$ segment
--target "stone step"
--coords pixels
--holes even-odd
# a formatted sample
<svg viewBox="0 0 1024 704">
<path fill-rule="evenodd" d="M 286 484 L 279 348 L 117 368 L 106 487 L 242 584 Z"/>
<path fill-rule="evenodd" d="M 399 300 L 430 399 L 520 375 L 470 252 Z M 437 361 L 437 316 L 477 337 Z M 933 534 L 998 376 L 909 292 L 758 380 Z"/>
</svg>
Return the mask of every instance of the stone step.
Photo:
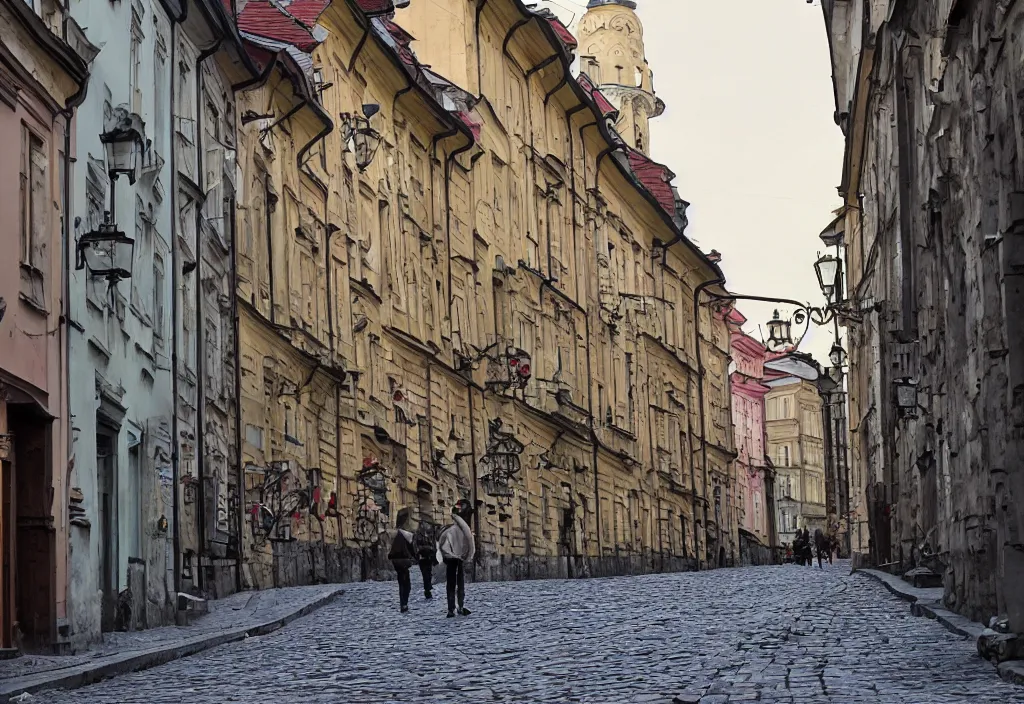
<svg viewBox="0 0 1024 704">
<path fill-rule="evenodd" d="M 942 576 L 922 566 L 908 571 L 903 576 L 903 580 L 911 584 L 917 588 L 941 588 L 943 585 Z"/>
</svg>

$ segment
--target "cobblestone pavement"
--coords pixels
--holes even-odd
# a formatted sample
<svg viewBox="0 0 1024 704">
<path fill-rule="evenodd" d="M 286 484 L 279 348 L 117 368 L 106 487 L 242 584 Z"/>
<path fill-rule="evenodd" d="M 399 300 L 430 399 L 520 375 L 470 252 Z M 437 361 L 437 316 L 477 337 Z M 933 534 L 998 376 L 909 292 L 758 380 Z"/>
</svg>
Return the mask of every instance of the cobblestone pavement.
<svg viewBox="0 0 1024 704">
<path fill-rule="evenodd" d="M 466 585 L 472 616 L 445 619 L 442 584 L 429 603 L 414 591 L 411 613 L 399 614 L 396 583 L 347 585 L 345 594 L 319 611 L 269 635 L 224 646 L 153 669 L 120 677 L 75 691 L 42 693 L 31 699 L 32 704 L 131 704 L 258 702 L 318 704 L 455 704 L 576 702 L 582 704 L 784 702 L 828 702 L 914 704 L 1024 702 L 1024 689 L 1000 680 L 992 666 L 975 655 L 973 642 L 958 638 L 931 620 L 911 616 L 909 608 L 868 577 L 849 574 L 845 563 L 822 570 L 787 566 L 582 581 L 541 581 Z"/>
<path fill-rule="evenodd" d="M 238 628 L 246 628 L 281 618 L 344 587 L 340 585 L 320 585 L 238 593 L 208 603 L 208 613 L 198 616 L 193 623 L 183 627 L 171 626 L 148 629 L 143 631 L 104 633 L 102 642 L 79 654 L 63 656 L 27 655 L 8 660 L 0 660 L 0 682 L 31 675 L 74 667 L 111 655 L 135 652 L 161 646 L 170 646 L 198 636 L 211 635 Z"/>
</svg>

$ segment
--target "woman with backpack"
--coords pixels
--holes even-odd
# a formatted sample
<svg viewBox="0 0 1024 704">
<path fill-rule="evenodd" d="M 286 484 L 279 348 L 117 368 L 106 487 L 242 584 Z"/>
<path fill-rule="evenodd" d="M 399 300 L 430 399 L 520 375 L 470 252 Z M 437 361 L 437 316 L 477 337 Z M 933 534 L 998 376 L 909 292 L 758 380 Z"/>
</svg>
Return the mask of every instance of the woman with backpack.
<svg viewBox="0 0 1024 704">
<path fill-rule="evenodd" d="M 437 551 L 436 531 L 434 525 L 421 516 L 414 538 L 414 548 L 423 580 L 424 597 L 428 600 L 432 599 L 433 573 L 434 568 L 438 563 L 436 555 Z"/>
<path fill-rule="evenodd" d="M 410 570 L 417 562 L 414 549 L 414 538 L 412 533 L 405 529 L 409 519 L 409 513 L 406 508 L 398 513 L 396 521 L 396 532 L 388 556 L 396 571 L 399 586 L 400 608 L 402 614 L 408 612 L 408 603 L 411 590 L 411 581 Z"/>
</svg>

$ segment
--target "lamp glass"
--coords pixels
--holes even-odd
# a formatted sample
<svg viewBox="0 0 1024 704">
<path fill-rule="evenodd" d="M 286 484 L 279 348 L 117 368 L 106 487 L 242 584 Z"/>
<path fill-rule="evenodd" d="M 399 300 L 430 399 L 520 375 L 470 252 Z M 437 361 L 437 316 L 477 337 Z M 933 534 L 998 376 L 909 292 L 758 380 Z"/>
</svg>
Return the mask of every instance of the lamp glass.
<svg viewBox="0 0 1024 704">
<path fill-rule="evenodd" d="M 815 262 L 815 268 L 819 284 L 826 297 L 830 299 L 835 286 L 839 270 L 839 260 L 835 257 L 831 255 L 824 255 Z"/>
<path fill-rule="evenodd" d="M 105 223 L 98 229 L 82 236 L 78 245 L 86 265 L 93 275 L 104 276 L 116 280 L 131 277 L 134 244 L 134 240 L 128 237 L 111 223 Z"/>
<path fill-rule="evenodd" d="M 767 343 L 768 349 L 772 351 L 778 351 L 792 345 L 791 330 L 791 322 L 780 318 L 778 310 L 775 310 L 772 320 L 768 322 L 769 337 Z"/>
<path fill-rule="evenodd" d="M 128 176 L 129 182 L 134 184 L 139 172 L 142 148 L 141 143 L 134 131 L 119 131 L 101 135 L 101 140 L 104 145 L 108 173 L 113 177 L 124 175 Z"/>
<path fill-rule="evenodd" d="M 841 368 L 845 363 L 847 356 L 846 351 L 837 343 L 832 346 L 829 354 L 829 358 L 835 368 Z"/>
</svg>

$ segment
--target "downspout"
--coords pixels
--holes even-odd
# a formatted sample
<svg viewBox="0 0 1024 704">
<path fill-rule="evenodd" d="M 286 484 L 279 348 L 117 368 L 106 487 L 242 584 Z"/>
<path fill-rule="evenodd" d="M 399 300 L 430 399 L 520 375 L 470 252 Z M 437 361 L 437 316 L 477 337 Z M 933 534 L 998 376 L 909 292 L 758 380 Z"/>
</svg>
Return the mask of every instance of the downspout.
<svg viewBox="0 0 1024 704">
<path fill-rule="evenodd" d="M 477 56 L 477 70 L 478 76 L 477 95 L 483 96 L 482 75 L 482 63 L 480 47 L 480 22 L 483 11 L 489 0 L 479 0 L 476 7 L 475 24 L 475 45 Z"/>
<path fill-rule="evenodd" d="M 700 296 L 703 291 L 712 286 L 725 284 L 725 278 L 720 276 L 714 279 L 707 280 L 699 284 L 694 291 L 694 327 L 699 415 L 702 469 L 704 480 L 704 493 L 707 494 L 708 484 L 706 427 L 706 415 L 704 399 L 704 377 L 705 371 L 702 360 L 700 332 Z M 694 509 L 696 513 L 696 494 L 694 500 Z M 699 570 L 700 557 L 698 553 L 697 557 Z M 716 526 L 717 530 L 721 532 L 721 526 Z"/>
<path fill-rule="evenodd" d="M 71 357 L 71 334 L 72 320 L 70 303 L 71 297 L 70 274 L 73 258 L 71 222 L 72 135 L 72 126 L 76 110 L 86 99 L 89 77 L 86 72 L 81 88 L 66 101 L 65 108 L 59 112 L 64 118 L 64 170 L 62 188 L 63 205 L 62 210 L 63 220 L 61 229 L 63 261 L 62 266 L 62 319 L 59 327 L 62 336 L 61 345 L 63 349 L 64 358 L 61 366 L 64 401 L 63 417 L 66 418 L 65 455 L 70 457 L 72 442 L 70 363 Z M 69 499 L 72 467 L 65 470 L 61 509 L 61 516 L 65 525 L 69 526 Z M 64 557 L 66 578 L 70 576 L 70 528 L 68 526 L 67 548 Z M 69 617 L 67 611 L 71 600 L 65 592 L 65 615 Z M 64 14 L 63 31 L 66 39 L 68 13 Z"/>
<path fill-rule="evenodd" d="M 448 282 L 447 301 L 449 325 L 452 325 L 451 311 L 452 301 L 452 269 L 451 264 L 452 256 L 451 233 L 451 220 L 452 222 L 450 199 L 450 185 L 452 169 L 456 159 L 459 155 L 468 151 L 474 143 L 471 137 L 466 144 L 452 152 L 445 159 L 444 180 L 446 227 L 447 265 L 447 278 Z"/>
<path fill-rule="evenodd" d="M 174 606 L 178 609 L 177 596 L 181 591 L 181 545 L 179 488 L 180 484 L 180 453 L 178 399 L 179 401 L 178 367 L 179 291 L 181 271 L 177 238 L 177 218 L 173 216 L 177 211 L 177 189 L 172 187 L 170 191 L 170 204 L 172 229 L 171 234 L 171 274 L 172 294 L 171 298 L 172 314 L 171 336 L 172 358 L 172 429 L 171 448 L 172 470 L 172 533 Z M 170 62 L 172 78 L 170 93 L 170 113 L 173 117 L 176 113 L 176 103 L 173 77 L 176 65 L 177 29 L 187 18 L 189 3 L 184 1 L 181 15 L 177 18 L 171 18 L 171 33 Z M 172 179 L 176 179 L 177 172 L 176 159 L 176 150 L 172 142 L 168 157 Z"/>
<path fill-rule="evenodd" d="M 205 566 L 203 562 L 208 541 L 206 521 L 205 422 L 205 324 L 202 289 L 203 233 L 203 207 L 197 207 L 196 212 L 195 274 L 197 403 L 196 446 L 198 489 L 198 530 L 199 534 L 198 555 L 199 560 L 198 585 L 201 592 L 205 590 Z M 204 208 L 206 203 L 204 160 L 204 99 L 203 63 L 218 51 L 223 40 L 222 35 L 212 46 L 198 54 L 196 66 L 196 95 L 197 173 L 202 180 L 201 191 Z"/>
<path fill-rule="evenodd" d="M 467 387 L 467 392 L 469 407 L 470 439 L 471 447 L 472 477 L 473 485 L 472 492 L 474 531 L 474 539 L 476 543 L 475 555 L 473 563 L 473 581 L 477 581 L 477 566 L 479 562 L 481 540 L 480 536 L 479 517 L 480 513 L 478 503 L 478 469 L 476 455 L 475 428 L 475 405 L 473 399 L 473 387 L 470 383 Z"/>
<path fill-rule="evenodd" d="M 243 522 L 245 480 L 243 462 L 242 429 L 240 328 L 240 322 L 237 291 L 235 290 L 237 283 L 237 234 L 236 219 L 233 215 L 230 220 L 231 262 L 232 292 L 231 299 L 233 334 L 234 387 L 235 403 L 235 437 L 237 480 L 236 486 L 238 509 L 236 516 L 238 526 L 237 530 L 238 542 L 237 546 L 235 584 L 238 592 L 243 590 L 242 576 L 243 564 Z M 235 214 L 236 202 L 233 194 L 231 199 L 230 212 Z"/>
<path fill-rule="evenodd" d="M 600 168 L 602 160 L 614 151 L 625 151 L 625 146 L 621 144 L 615 144 L 601 151 L 596 158 L 595 173 L 595 184 L 593 188 L 594 192 L 598 192 L 600 180 Z"/>
<path fill-rule="evenodd" d="M 272 326 L 276 324 L 275 301 L 275 292 L 274 269 L 272 261 L 272 219 L 271 215 L 275 209 L 275 202 L 271 198 L 269 175 L 264 181 L 264 202 L 266 210 L 265 225 L 265 234 L 267 250 L 267 261 L 269 292 L 270 321 Z"/>
</svg>

